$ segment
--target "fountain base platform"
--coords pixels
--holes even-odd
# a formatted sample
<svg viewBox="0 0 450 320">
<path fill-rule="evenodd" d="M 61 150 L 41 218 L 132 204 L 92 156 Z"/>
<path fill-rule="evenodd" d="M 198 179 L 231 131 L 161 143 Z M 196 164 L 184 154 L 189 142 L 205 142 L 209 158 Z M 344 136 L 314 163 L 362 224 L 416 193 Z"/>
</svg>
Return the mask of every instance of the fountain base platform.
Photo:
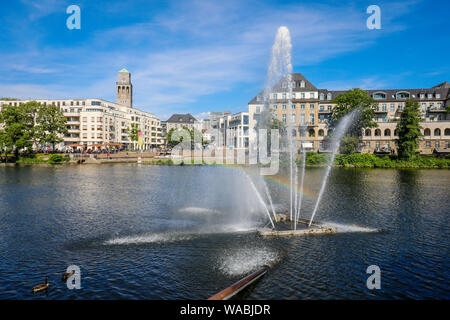
<svg viewBox="0 0 450 320">
<path fill-rule="evenodd" d="M 278 237 L 297 236 L 301 236 L 323 234 L 330 234 L 337 233 L 337 228 L 325 225 L 319 222 L 313 221 L 310 227 L 308 227 L 309 221 L 305 219 L 297 219 L 297 227 L 294 231 L 293 221 L 290 221 L 289 216 L 282 214 L 277 215 L 277 219 L 274 223 L 276 227 L 274 229 L 265 227 L 257 230 L 260 235 L 264 237 Z"/>
</svg>

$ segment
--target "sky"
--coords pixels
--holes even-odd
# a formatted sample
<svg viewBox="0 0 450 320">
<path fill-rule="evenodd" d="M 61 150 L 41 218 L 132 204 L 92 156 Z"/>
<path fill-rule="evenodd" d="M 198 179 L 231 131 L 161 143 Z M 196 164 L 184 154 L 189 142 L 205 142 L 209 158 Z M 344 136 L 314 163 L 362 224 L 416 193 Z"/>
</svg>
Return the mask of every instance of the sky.
<svg viewBox="0 0 450 320">
<path fill-rule="evenodd" d="M 0 16 L 0 66 L 3 72 L 0 81 L 0 97 L 61 99 L 80 98 L 99 98 L 115 102 L 115 83 L 118 71 L 126 67 L 132 74 L 134 107 L 153 113 L 163 121 L 175 113 L 190 113 L 199 118 L 207 116 L 207 112 L 225 110 L 233 112 L 246 111 L 248 103 L 264 86 L 271 48 L 278 26 L 287 26 L 291 34 L 293 50 L 292 55 L 293 70 L 303 74 L 318 88 L 341 90 L 357 87 L 364 89 L 384 89 L 427 88 L 450 79 L 450 27 L 448 20 L 450 13 L 450 0 L 351 1 L 339 0 L 317 1 L 198 1 L 194 0 L 168 1 L 134 0 L 123 1 L 85 0 L 11 0 L 3 1 Z M 381 30 L 369 30 L 365 22 L 371 14 L 366 13 L 367 6 L 377 4 L 381 11 Z M 68 5 L 78 5 L 81 10 L 81 29 L 69 30 L 66 25 Z"/>
</svg>

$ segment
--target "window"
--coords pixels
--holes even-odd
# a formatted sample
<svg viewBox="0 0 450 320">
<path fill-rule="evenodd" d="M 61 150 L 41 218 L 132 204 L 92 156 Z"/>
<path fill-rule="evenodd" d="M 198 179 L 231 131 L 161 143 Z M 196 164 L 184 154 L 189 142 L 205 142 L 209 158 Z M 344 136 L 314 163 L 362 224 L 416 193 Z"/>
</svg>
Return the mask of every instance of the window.
<svg viewBox="0 0 450 320">
<path fill-rule="evenodd" d="M 322 105 L 320 105 L 319 108 L 320 111 L 324 111 L 324 106 Z"/>
<path fill-rule="evenodd" d="M 292 105 L 291 107 L 292 109 L 296 109 L 296 105 Z"/>
<path fill-rule="evenodd" d="M 331 100 L 332 98 L 332 97 L 331 93 L 328 93 L 327 96 L 327 100 Z"/>
<path fill-rule="evenodd" d="M 314 123 L 314 114 L 310 114 L 310 124 L 313 125 Z"/>
<path fill-rule="evenodd" d="M 431 141 L 426 141 L 426 147 L 429 148 L 431 147 Z"/>
<path fill-rule="evenodd" d="M 440 98 L 440 93 L 436 93 L 435 97 L 438 99 Z"/>
<path fill-rule="evenodd" d="M 310 104 L 310 109 L 314 109 L 314 104 Z"/>
<path fill-rule="evenodd" d="M 365 136 L 371 136 L 371 130 L 370 129 L 366 129 L 365 132 Z"/>
<path fill-rule="evenodd" d="M 305 123 L 305 114 L 301 114 L 300 117 L 300 122 L 303 126 Z"/>
<path fill-rule="evenodd" d="M 296 93 L 293 92 L 292 95 L 292 99 L 296 99 Z"/>
<path fill-rule="evenodd" d="M 384 132 L 384 136 L 390 136 L 391 134 L 391 133 L 390 129 L 385 129 Z"/>
<path fill-rule="evenodd" d="M 278 106 L 277 105 L 273 105 L 273 109 L 276 110 L 277 110 Z"/>
<path fill-rule="evenodd" d="M 387 111 L 387 105 L 386 104 L 382 104 L 382 111 Z"/>
<path fill-rule="evenodd" d="M 393 112 L 395 111 L 395 105 L 394 104 L 390 104 L 390 111 Z"/>
<path fill-rule="evenodd" d="M 291 118 L 292 123 L 295 123 L 296 119 L 296 114 L 292 114 L 292 120 Z"/>
<path fill-rule="evenodd" d="M 300 87 L 303 88 L 305 87 L 305 81 L 301 80 L 300 83 Z"/>
<path fill-rule="evenodd" d="M 282 120 L 285 124 L 286 122 L 286 114 L 282 114 Z"/>
<path fill-rule="evenodd" d="M 260 107 L 256 107 L 256 113 L 260 113 L 261 112 L 261 108 Z"/>
<path fill-rule="evenodd" d="M 305 105 L 303 103 L 301 106 L 301 109 L 305 109 Z"/>
<path fill-rule="evenodd" d="M 286 105 L 282 105 L 282 109 L 285 110 L 286 110 Z"/>
<path fill-rule="evenodd" d="M 301 94 L 301 98 L 304 99 L 305 98 L 305 94 L 303 91 Z"/>
<path fill-rule="evenodd" d="M 322 92 L 319 97 L 320 100 L 324 100 L 325 96 Z"/>
<path fill-rule="evenodd" d="M 385 99 L 386 97 L 387 96 L 383 93 L 377 92 L 379 93 L 374 93 L 373 96 L 374 99 Z"/>
<path fill-rule="evenodd" d="M 407 92 L 399 92 L 396 94 L 396 98 L 399 99 L 405 99 L 409 98 L 409 93 Z"/>
</svg>

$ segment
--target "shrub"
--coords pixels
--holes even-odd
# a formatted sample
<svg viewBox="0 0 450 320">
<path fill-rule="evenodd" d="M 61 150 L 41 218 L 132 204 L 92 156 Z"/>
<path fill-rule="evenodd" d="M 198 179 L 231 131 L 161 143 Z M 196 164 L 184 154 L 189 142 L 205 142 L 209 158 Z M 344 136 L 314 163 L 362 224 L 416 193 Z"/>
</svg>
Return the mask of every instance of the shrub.
<svg viewBox="0 0 450 320">
<path fill-rule="evenodd" d="M 49 158 L 48 162 L 52 164 L 56 164 L 61 163 L 65 161 L 67 161 L 67 159 L 63 156 L 59 154 L 52 154 Z"/>
</svg>

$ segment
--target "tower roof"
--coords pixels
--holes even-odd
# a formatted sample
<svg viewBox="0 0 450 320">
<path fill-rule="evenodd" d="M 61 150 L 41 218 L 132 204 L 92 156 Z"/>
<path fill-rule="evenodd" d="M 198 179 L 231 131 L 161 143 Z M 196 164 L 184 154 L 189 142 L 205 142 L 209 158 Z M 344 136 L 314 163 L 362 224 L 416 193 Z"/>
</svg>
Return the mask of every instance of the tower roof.
<svg viewBox="0 0 450 320">
<path fill-rule="evenodd" d="M 120 72 L 124 72 L 128 73 L 130 72 L 126 69 L 124 68 L 119 71 Z"/>
</svg>

